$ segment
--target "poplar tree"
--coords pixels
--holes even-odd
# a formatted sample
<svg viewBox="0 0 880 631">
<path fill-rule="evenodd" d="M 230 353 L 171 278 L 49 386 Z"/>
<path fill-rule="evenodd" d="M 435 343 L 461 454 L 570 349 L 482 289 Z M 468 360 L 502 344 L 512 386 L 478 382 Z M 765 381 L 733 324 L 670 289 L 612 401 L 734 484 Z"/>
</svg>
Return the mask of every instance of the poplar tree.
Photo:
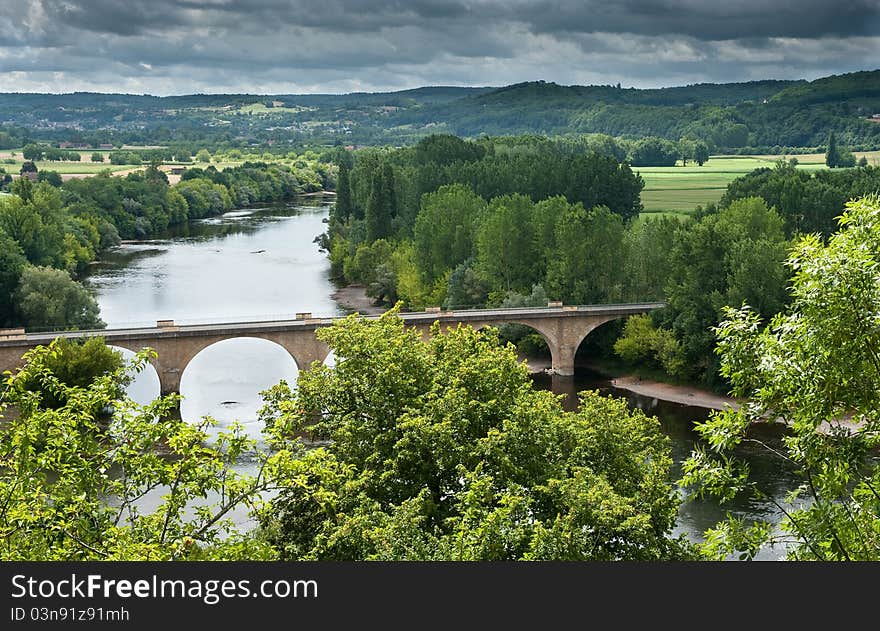
<svg viewBox="0 0 880 631">
<path fill-rule="evenodd" d="M 336 201 L 334 211 L 334 217 L 340 222 L 346 222 L 351 213 L 351 197 L 349 169 L 344 163 L 339 165 L 339 172 L 337 177 L 336 196 Z"/>
<path fill-rule="evenodd" d="M 365 213 L 367 241 L 371 242 L 389 236 L 392 231 L 392 220 L 395 214 L 396 202 L 394 187 L 394 174 L 390 165 L 384 164 L 374 173 L 371 185 L 371 192 Z"/>
<path fill-rule="evenodd" d="M 835 137 L 833 131 L 829 135 L 827 146 L 826 157 L 825 161 L 827 166 L 833 168 L 838 166 L 839 158 L 839 154 Z"/>
</svg>

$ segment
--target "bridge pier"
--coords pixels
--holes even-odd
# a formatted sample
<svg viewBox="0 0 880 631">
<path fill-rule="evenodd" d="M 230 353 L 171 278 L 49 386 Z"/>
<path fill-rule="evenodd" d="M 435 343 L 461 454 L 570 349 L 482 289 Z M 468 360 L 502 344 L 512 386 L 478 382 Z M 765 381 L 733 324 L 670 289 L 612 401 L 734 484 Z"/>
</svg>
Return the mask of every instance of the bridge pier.
<svg viewBox="0 0 880 631">
<path fill-rule="evenodd" d="M 575 357 L 579 343 L 577 347 L 570 344 L 560 345 L 551 348 L 552 368 L 554 375 L 567 376 L 573 376 L 575 371 Z"/>
<path fill-rule="evenodd" d="M 552 371 L 556 375 L 569 377 L 575 375 L 575 357 L 582 342 L 591 332 L 603 324 L 620 317 L 619 315 L 603 315 L 581 318 L 560 318 L 554 319 L 525 321 L 521 322 L 530 326 L 540 333 L 546 340 L 551 353 L 552 365 Z"/>
</svg>

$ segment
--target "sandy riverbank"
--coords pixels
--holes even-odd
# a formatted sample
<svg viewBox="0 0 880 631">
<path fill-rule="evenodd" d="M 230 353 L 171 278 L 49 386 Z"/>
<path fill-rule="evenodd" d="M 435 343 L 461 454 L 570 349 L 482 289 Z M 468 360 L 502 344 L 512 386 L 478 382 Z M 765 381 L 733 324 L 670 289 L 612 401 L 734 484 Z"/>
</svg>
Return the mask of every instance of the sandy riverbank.
<svg viewBox="0 0 880 631">
<path fill-rule="evenodd" d="M 742 402 L 730 397 L 695 388 L 642 379 L 632 376 L 627 376 L 610 380 L 612 385 L 638 394 L 672 402 L 716 410 L 722 410 L 728 408 L 739 409 Z M 824 422 L 819 425 L 818 431 L 822 433 L 831 433 L 835 426 L 841 427 L 852 433 L 858 431 L 863 424 L 847 419 L 842 419 L 836 423 Z"/>
<path fill-rule="evenodd" d="M 615 387 L 627 390 L 643 396 L 655 398 L 666 401 L 710 409 L 721 410 L 729 407 L 735 409 L 740 408 L 740 402 L 732 398 L 696 388 L 643 379 L 635 376 L 626 376 L 611 379 L 610 383 Z"/>
<path fill-rule="evenodd" d="M 384 313 L 388 309 L 383 306 L 377 306 L 373 304 L 373 299 L 366 295 L 365 288 L 361 285 L 353 284 L 338 289 L 331 294 L 331 298 L 344 308 L 365 315 L 374 315 Z"/>
</svg>

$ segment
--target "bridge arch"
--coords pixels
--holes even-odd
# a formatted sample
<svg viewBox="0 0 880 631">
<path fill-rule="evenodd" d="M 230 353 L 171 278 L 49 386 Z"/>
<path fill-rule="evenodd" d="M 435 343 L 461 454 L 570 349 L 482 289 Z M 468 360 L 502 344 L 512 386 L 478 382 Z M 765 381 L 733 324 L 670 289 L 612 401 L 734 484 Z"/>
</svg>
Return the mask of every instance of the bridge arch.
<svg viewBox="0 0 880 631">
<path fill-rule="evenodd" d="M 277 342 L 260 337 L 240 336 L 213 342 L 194 355 L 189 363 L 183 367 L 179 385 L 182 397 L 180 409 L 181 418 L 193 424 L 208 414 L 219 422 L 213 432 L 225 429 L 234 421 L 240 421 L 251 438 L 259 438 L 262 427 L 257 421 L 257 413 L 263 403 L 259 393 L 283 380 L 294 386 L 300 370 L 296 360 L 285 347 Z"/>
<path fill-rule="evenodd" d="M 573 376 L 575 371 L 575 358 L 578 350 L 583 341 L 595 330 L 606 323 L 621 317 L 621 315 L 606 315 L 593 317 L 575 324 L 558 321 L 556 338 L 551 346 L 552 364 L 553 373 L 562 376 Z"/>
<path fill-rule="evenodd" d="M 530 367 L 534 367 L 537 361 L 539 365 L 544 364 L 548 357 L 552 359 L 553 342 L 548 337 L 547 333 L 536 327 L 527 320 L 489 323 L 490 322 L 469 324 L 478 331 L 492 327 L 499 330 L 501 344 L 508 342 L 513 343 L 516 347 L 521 359 L 528 359 Z M 543 352 L 531 352 L 523 350 L 523 346 L 533 346 L 525 341 L 525 337 L 532 334 L 540 338 L 546 348 Z"/>
<path fill-rule="evenodd" d="M 577 318 L 541 317 L 537 318 L 523 318 L 514 316 L 500 317 L 491 320 L 471 319 L 461 322 L 478 330 L 489 326 L 497 328 L 504 324 L 514 324 L 521 325 L 533 330 L 544 338 L 550 351 L 553 374 L 564 376 L 574 376 L 575 356 L 580 345 L 596 328 L 610 321 L 623 317 L 620 313 L 613 313 Z M 460 323 L 451 317 L 445 321 L 441 319 L 441 330 L 445 332 L 447 328 L 453 328 Z M 427 335 L 430 325 L 421 325 L 423 337 Z"/>
<path fill-rule="evenodd" d="M 76 338 L 99 336 L 112 345 L 137 351 L 144 347 L 151 347 L 159 356 L 152 362 L 159 375 L 162 393 L 179 392 L 182 374 L 199 353 L 219 341 L 244 337 L 272 341 L 285 349 L 299 369 L 307 369 L 312 363 L 326 359 L 330 348 L 314 334 L 316 330 L 332 324 L 335 318 L 311 318 L 309 313 L 297 313 L 293 320 L 194 325 L 175 325 L 173 320 L 158 321 L 155 327 L 132 329 L 64 332 L 60 334 L 38 333 L 29 334 L 22 329 L 0 329 L 0 370 L 12 370 L 21 365 L 22 354 L 29 348 L 49 343 L 57 336 Z M 475 327 L 501 324 L 507 322 L 525 324 L 543 336 L 551 352 L 554 372 L 560 375 L 572 375 L 574 371 L 574 356 L 582 341 L 597 327 L 608 321 L 662 308 L 664 303 L 645 303 L 610 305 L 563 305 L 555 303 L 547 307 L 445 311 L 432 308 L 422 312 L 402 313 L 401 317 L 408 327 L 415 327 L 426 338 L 433 322 L 440 320 L 443 330 L 461 323 Z M 362 316 L 369 320 L 378 316 Z"/>
<path fill-rule="evenodd" d="M 605 321 L 594 325 L 586 336 L 585 335 L 575 348 L 575 362 L 597 357 L 601 352 L 609 350 L 608 346 L 613 345 L 613 342 L 618 338 L 626 319 L 621 317 L 614 319 L 609 319 Z"/>
<path fill-rule="evenodd" d="M 153 401 L 161 395 L 161 382 L 157 369 L 149 362 L 141 371 L 133 375 L 132 381 L 126 388 L 126 392 L 131 399 L 140 405 L 147 405 Z M 132 360 L 135 355 L 135 351 L 121 346 L 110 344 L 108 347 L 121 353 L 124 361 L 128 364 Z"/>
</svg>

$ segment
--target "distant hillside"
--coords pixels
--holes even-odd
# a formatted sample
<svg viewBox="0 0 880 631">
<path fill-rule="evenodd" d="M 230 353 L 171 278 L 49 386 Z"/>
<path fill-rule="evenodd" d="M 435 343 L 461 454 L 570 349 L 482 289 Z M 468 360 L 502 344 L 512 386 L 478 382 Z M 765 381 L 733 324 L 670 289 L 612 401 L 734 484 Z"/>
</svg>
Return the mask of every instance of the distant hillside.
<svg viewBox="0 0 880 631">
<path fill-rule="evenodd" d="M 660 136 L 674 140 L 686 135 L 705 140 L 716 151 L 781 151 L 787 148 L 821 147 L 832 130 L 842 144 L 854 149 L 880 149 L 880 124 L 869 119 L 880 111 L 880 70 L 826 77 L 813 81 L 761 81 L 721 84 L 702 84 L 656 89 L 638 89 L 615 86 L 564 86 L 540 80 L 497 88 L 436 86 L 384 93 L 257 95 L 253 94 L 163 96 L 81 93 L 63 95 L 0 93 L 0 142 L 12 147 L 23 140 L 110 140 L 121 143 L 194 142 L 209 144 L 332 144 L 409 144 L 430 133 L 444 132 L 467 136 L 533 133 L 551 135 L 598 133 L 626 137 Z"/>
<path fill-rule="evenodd" d="M 686 135 L 704 139 L 716 148 L 733 149 L 744 147 L 808 147 L 822 145 L 832 129 L 845 144 L 873 149 L 880 144 L 880 125 L 865 119 L 880 111 L 880 70 L 825 78 L 815 81 L 765 81 L 725 84 L 707 84 L 648 90 L 626 89 L 610 86 L 561 86 L 553 83 L 535 82 L 518 84 L 461 99 L 444 105 L 413 108 L 399 114 L 394 122 L 412 125 L 443 123 L 452 132 L 464 136 L 524 133 L 560 134 L 573 133 L 603 133 L 615 136 L 639 137 L 653 135 L 676 140 Z"/>
</svg>

